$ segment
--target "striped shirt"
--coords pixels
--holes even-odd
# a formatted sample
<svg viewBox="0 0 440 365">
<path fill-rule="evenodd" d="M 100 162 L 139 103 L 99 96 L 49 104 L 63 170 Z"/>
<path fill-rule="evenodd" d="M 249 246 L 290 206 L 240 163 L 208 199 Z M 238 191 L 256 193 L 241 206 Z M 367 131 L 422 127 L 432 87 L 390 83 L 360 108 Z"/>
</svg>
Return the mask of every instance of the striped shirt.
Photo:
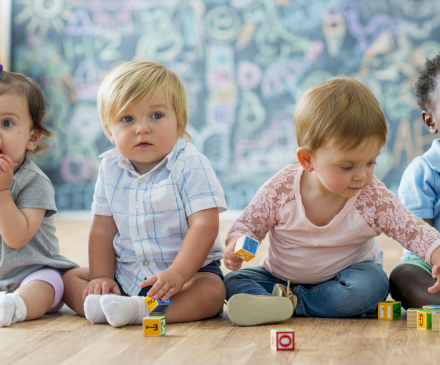
<svg viewBox="0 0 440 365">
<path fill-rule="evenodd" d="M 130 160 L 121 155 L 116 148 L 98 156 L 102 158 L 92 206 L 92 213 L 96 215 L 112 216 L 118 229 L 113 241 L 116 257 L 115 277 L 128 295 L 137 295 L 141 289 L 140 282 L 168 268 L 174 260 L 189 229 L 187 217 L 198 211 L 218 207 L 219 213 L 227 209 L 223 190 L 207 158 L 198 152 L 194 145 L 186 142 L 183 138 L 179 138 L 171 152 L 156 166 L 150 171 L 143 175 L 136 172 Z M 222 257 L 222 246 L 218 236 L 202 267 Z"/>
</svg>

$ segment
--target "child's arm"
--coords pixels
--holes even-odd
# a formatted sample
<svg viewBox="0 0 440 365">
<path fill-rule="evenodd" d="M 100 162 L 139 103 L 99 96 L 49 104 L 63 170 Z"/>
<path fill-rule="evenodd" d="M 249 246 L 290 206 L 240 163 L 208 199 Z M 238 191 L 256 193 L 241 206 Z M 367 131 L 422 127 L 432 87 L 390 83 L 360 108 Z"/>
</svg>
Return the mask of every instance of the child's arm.
<svg viewBox="0 0 440 365">
<path fill-rule="evenodd" d="M 172 264 L 168 269 L 162 271 L 155 276 L 149 278 L 140 284 L 142 288 L 153 284 L 147 295 L 155 300 L 160 298 L 163 302 L 181 290 L 184 284 L 189 281 L 200 268 L 206 259 L 213 245 L 218 234 L 219 224 L 218 208 L 211 208 L 196 212 L 188 216 L 189 229 L 182 243 L 181 249 Z"/>
<path fill-rule="evenodd" d="M 99 294 L 97 295 L 112 293 L 117 294 L 121 294 L 117 284 L 114 280 L 114 274 L 116 258 L 115 252 L 113 246 L 113 240 L 118 230 L 112 216 L 106 216 L 94 215 L 91 225 L 89 237 L 89 255 L 90 277 L 91 281 L 83 291 L 83 301 L 90 294 Z"/>
<path fill-rule="evenodd" d="M 44 218 L 46 211 L 45 209 L 29 208 L 19 209 L 16 205 L 12 197 L 10 189 L 14 173 L 14 166 L 16 165 L 9 156 L 3 155 L 0 159 L 0 233 L 6 244 L 12 248 L 17 249 L 25 246 L 37 232 Z"/>
<path fill-rule="evenodd" d="M 421 219 L 416 217 L 413 213 L 407 210 L 396 196 L 383 185 L 377 178 L 373 178 L 369 186 L 361 192 L 355 204 L 355 206 L 368 224 L 377 234 L 384 233 L 388 236 L 393 238 L 433 267 L 431 272 L 435 279 L 440 271 L 438 265 L 440 265 L 440 232 Z M 433 293 L 440 289 L 440 283 L 437 283 L 428 290 Z"/>
<path fill-rule="evenodd" d="M 230 230 L 226 242 L 226 247 L 223 253 L 224 264 L 229 269 L 233 271 L 240 269 L 242 265 L 243 261 L 234 253 L 236 241 L 243 235 L 247 235 L 255 239 L 260 242 L 264 239 L 266 235 L 277 223 L 277 213 L 285 204 L 293 199 L 293 171 L 290 169 L 284 169 L 263 185 L 258 191 L 250 203 L 245 209 L 243 213 L 234 224 Z"/>
</svg>

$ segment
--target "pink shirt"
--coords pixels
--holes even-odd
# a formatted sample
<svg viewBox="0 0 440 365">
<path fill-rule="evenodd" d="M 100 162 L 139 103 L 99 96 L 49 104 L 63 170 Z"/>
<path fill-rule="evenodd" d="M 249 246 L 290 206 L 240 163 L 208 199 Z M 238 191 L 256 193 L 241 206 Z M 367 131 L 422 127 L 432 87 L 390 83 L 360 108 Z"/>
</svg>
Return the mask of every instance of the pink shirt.
<svg viewBox="0 0 440 365">
<path fill-rule="evenodd" d="M 325 226 L 317 226 L 310 222 L 306 216 L 300 193 L 300 180 L 304 170 L 298 163 L 283 169 L 260 188 L 248 207 L 231 228 L 228 237 L 246 234 L 261 242 L 269 231 L 269 244 L 267 257 L 259 264 L 277 277 L 299 284 L 315 284 L 330 280 L 340 271 L 358 262 L 373 261 L 382 265 L 382 251 L 377 246 L 375 237 L 382 233 L 393 238 L 431 265 L 431 257 L 436 248 L 440 247 L 440 233 L 404 208 L 399 199 L 374 176 L 370 184 L 353 197 L 348 199 L 342 210 Z"/>
</svg>

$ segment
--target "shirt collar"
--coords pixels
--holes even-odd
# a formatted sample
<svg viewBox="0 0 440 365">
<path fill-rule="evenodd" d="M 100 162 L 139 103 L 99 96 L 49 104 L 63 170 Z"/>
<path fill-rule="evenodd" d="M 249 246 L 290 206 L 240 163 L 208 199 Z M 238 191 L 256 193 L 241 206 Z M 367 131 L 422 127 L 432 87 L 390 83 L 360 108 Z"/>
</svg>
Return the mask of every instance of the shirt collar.
<svg viewBox="0 0 440 365">
<path fill-rule="evenodd" d="M 433 141 L 433 142 L 430 149 L 426 152 L 423 155 L 425 159 L 432 169 L 433 169 L 440 173 L 440 139 L 437 139 Z"/>
<path fill-rule="evenodd" d="M 99 159 L 100 158 L 106 159 L 112 161 L 118 161 L 118 166 L 123 169 L 127 170 L 138 176 L 140 176 L 136 171 L 131 161 L 127 158 L 120 154 L 120 152 L 115 148 L 99 155 Z M 175 145 L 170 153 L 164 157 L 164 159 L 156 166 L 151 170 L 147 173 L 160 168 L 165 164 L 167 169 L 171 170 L 175 162 L 180 151 L 185 148 L 186 142 L 184 138 L 178 138 Z"/>
</svg>

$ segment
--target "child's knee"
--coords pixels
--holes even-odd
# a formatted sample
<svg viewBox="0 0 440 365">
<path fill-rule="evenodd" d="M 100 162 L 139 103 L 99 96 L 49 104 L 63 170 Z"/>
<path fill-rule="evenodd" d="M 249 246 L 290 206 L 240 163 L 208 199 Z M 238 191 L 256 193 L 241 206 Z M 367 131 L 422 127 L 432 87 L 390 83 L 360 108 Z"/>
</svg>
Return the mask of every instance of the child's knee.
<svg viewBox="0 0 440 365">
<path fill-rule="evenodd" d="M 212 280 L 203 292 L 206 293 L 198 298 L 201 299 L 197 301 L 196 304 L 202 312 L 204 316 L 212 316 L 218 314 L 222 310 L 225 298 L 226 298 L 226 291 L 222 281 L 220 280 Z"/>
</svg>

